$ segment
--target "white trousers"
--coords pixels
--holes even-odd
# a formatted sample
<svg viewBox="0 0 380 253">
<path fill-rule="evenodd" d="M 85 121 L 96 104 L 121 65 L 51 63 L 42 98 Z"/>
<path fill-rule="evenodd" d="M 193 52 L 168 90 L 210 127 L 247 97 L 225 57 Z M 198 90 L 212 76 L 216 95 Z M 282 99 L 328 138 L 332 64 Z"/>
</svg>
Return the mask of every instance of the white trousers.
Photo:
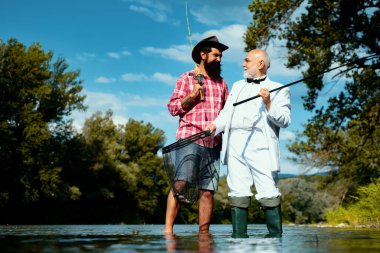
<svg viewBox="0 0 380 253">
<path fill-rule="evenodd" d="M 281 195 L 277 187 L 278 177 L 278 171 L 271 171 L 269 151 L 264 134 L 261 130 L 254 130 L 250 131 L 237 129 L 230 131 L 228 151 L 227 183 L 229 188 L 228 196 L 233 197 L 240 197 L 253 196 L 251 188 L 254 183 L 257 193 L 255 196 L 256 199 L 277 197 Z"/>
</svg>

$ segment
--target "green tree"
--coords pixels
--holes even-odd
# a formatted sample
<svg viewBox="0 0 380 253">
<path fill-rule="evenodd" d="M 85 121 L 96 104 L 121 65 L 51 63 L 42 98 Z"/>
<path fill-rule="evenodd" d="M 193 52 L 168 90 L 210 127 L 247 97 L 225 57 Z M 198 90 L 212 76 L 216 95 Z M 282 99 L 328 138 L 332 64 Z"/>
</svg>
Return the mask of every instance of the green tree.
<svg viewBox="0 0 380 253">
<path fill-rule="evenodd" d="M 322 107 L 315 110 L 315 115 L 308 121 L 303 132 L 298 140 L 291 145 L 290 149 L 296 156 L 294 160 L 307 166 L 332 169 L 331 176 L 327 178 L 332 182 L 344 179 L 347 189 L 341 191 L 343 201 L 346 194 L 354 193 L 359 185 L 369 184 L 372 178 L 379 177 L 380 167 L 379 125 L 380 83 L 379 73 L 380 61 L 379 55 L 380 51 L 380 8 L 378 0 L 360 0 L 356 1 L 342 0 L 314 0 L 308 1 L 286 0 L 276 0 L 262 1 L 257 0 L 248 6 L 253 15 L 253 22 L 249 27 L 245 36 L 247 50 L 258 47 L 265 47 L 273 39 L 286 40 L 286 46 L 288 50 L 288 58 L 287 67 L 292 68 L 308 67 L 302 73 L 306 78 L 335 66 L 350 63 L 339 75 L 345 78 L 339 82 L 342 86 L 342 91 L 336 96 L 329 99 L 326 108 Z M 304 105 L 307 110 L 314 110 L 317 97 L 325 84 L 323 80 L 324 74 L 305 81 L 308 91 Z M 357 60 L 364 55 L 371 56 L 364 60 Z M 294 16 L 297 10 L 303 11 L 299 16 Z"/>
<path fill-rule="evenodd" d="M 116 126 L 112 119 L 112 111 L 107 111 L 104 116 L 99 112 L 95 113 L 91 118 L 87 119 L 83 128 L 83 135 L 87 146 L 88 168 L 85 175 L 81 177 L 83 182 L 77 182 L 73 183 L 81 193 L 82 216 L 90 222 L 115 222 L 138 223 L 163 221 L 168 183 L 166 173 L 162 167 L 162 160 L 157 154 L 162 147 L 165 139 L 162 130 L 154 128 L 150 123 L 145 124 L 131 119 L 124 125 Z M 90 212 L 96 208 L 97 212 Z"/>
<path fill-rule="evenodd" d="M 67 71 L 68 67 L 64 59 L 59 58 L 52 62 L 53 52 L 44 52 L 39 44 L 33 44 L 28 48 L 13 38 L 6 43 L 0 42 L 0 158 L 3 162 L 0 171 L 0 223 L 115 223 L 122 222 L 135 223 L 140 222 L 163 223 L 167 193 L 169 189 L 166 173 L 163 169 L 162 160 L 157 154 L 163 146 L 165 139 L 163 131 L 155 128 L 149 123 L 140 122 L 130 119 L 127 124 L 116 126 L 112 120 L 112 111 L 106 112 L 104 116 L 99 112 L 87 119 L 81 133 L 74 131 L 68 118 L 74 109 L 84 110 L 84 96 L 80 95 L 82 81 L 78 80 L 79 71 Z"/>
<path fill-rule="evenodd" d="M 320 178 L 315 176 L 302 176 L 298 177 L 290 178 L 280 180 L 279 185 L 282 195 L 282 199 L 283 221 L 298 224 L 325 222 L 325 208 L 331 208 L 336 202 L 337 204 L 336 196 L 331 194 L 331 192 L 326 189 L 320 189 Z"/>
<path fill-rule="evenodd" d="M 157 156 L 158 151 L 164 146 L 165 140 L 164 133 L 162 130 L 155 128 L 149 123 L 144 124 L 144 122 L 130 119 L 124 127 L 124 134 L 122 142 L 129 155 L 127 166 L 133 169 L 134 180 L 129 183 L 133 183 L 133 201 L 140 212 L 140 222 L 163 222 L 166 208 L 166 199 L 169 188 L 167 175 L 163 167 L 163 163 L 162 158 Z"/>
<path fill-rule="evenodd" d="M 64 169 L 67 182 L 72 188 L 77 195 L 78 200 L 76 202 L 78 206 L 78 219 L 87 223 L 99 223 L 120 221 L 123 215 L 122 210 L 127 205 L 123 205 L 124 199 L 128 200 L 131 196 L 128 196 L 128 184 L 125 183 L 133 180 L 133 176 L 126 164 L 128 157 L 127 151 L 121 143 L 122 136 L 121 127 L 117 127 L 112 120 L 112 111 L 107 111 L 104 116 L 99 112 L 94 113 L 91 117 L 86 120 L 82 130 L 83 146 L 84 150 L 78 152 L 82 154 L 83 163 L 79 162 L 77 158 L 73 164 Z M 82 163 L 83 167 L 76 167 Z"/>
<path fill-rule="evenodd" d="M 26 211 L 22 209 L 25 205 L 36 203 L 42 199 L 53 199 L 60 195 L 59 189 L 62 182 L 60 175 L 62 169 L 50 148 L 54 138 L 64 129 L 70 126 L 70 122 L 64 119 L 75 109 L 85 109 L 83 104 L 84 96 L 80 95 L 82 81 L 78 80 L 79 71 L 68 71 L 68 66 L 64 59 L 58 58 L 53 63 L 53 51 L 44 52 L 40 44 L 33 44 L 27 48 L 15 39 L 11 39 L 6 43 L 0 40 L 0 159 L 3 163 L 0 167 L 0 208 L 11 214 L 20 211 Z"/>
<path fill-rule="evenodd" d="M 379 197 L 380 191 L 380 180 L 378 179 L 366 186 L 359 187 L 358 192 L 357 202 L 347 206 L 348 207 L 340 207 L 336 210 L 329 210 L 327 213 L 327 219 L 329 223 L 334 224 L 347 223 L 351 225 L 359 226 L 363 226 L 380 227 L 380 201 Z"/>
</svg>

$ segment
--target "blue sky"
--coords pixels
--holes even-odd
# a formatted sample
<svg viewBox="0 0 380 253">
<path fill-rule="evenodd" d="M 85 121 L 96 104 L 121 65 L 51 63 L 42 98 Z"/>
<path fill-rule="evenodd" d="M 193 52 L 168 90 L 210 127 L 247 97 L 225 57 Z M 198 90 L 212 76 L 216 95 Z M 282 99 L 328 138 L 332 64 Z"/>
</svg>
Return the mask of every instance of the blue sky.
<svg viewBox="0 0 380 253">
<path fill-rule="evenodd" d="M 27 46 L 35 42 L 40 43 L 45 51 L 52 50 L 55 57 L 62 56 L 67 60 L 71 70 L 80 70 L 84 88 L 83 93 L 87 96 L 85 103 L 89 108 L 85 113 L 74 112 L 72 117 L 78 130 L 82 127 L 84 120 L 89 117 L 96 111 L 105 111 L 111 109 L 114 113 L 114 123 L 125 124 L 129 118 L 151 123 L 166 132 L 167 144 L 174 142 L 178 119 L 168 113 L 166 105 L 171 95 L 177 78 L 184 72 L 193 68 L 185 11 L 185 0 L 17 0 L 2 0 L 0 11 L 0 39 L 6 41 L 10 38 L 15 38 Z M 192 37 L 192 46 L 202 39 L 211 35 L 216 35 L 220 41 L 231 48 L 223 54 L 222 67 L 222 75 L 226 80 L 230 88 L 234 82 L 242 78 L 242 63 L 245 54 L 243 36 L 247 26 L 251 21 L 251 14 L 247 8 L 250 1 L 236 0 L 188 0 L 188 15 Z M 302 125 L 312 115 L 303 109 L 301 96 L 306 94 L 306 87 L 301 83 L 291 87 L 292 101 L 292 125 L 281 131 L 282 173 L 301 173 L 302 169 L 284 158 L 290 154 L 285 147 L 295 138 L 295 131 L 302 131 Z M 301 78 L 300 70 L 286 69 L 285 64 L 287 52 L 279 41 L 271 43 L 266 49 L 271 57 L 270 79 L 285 84 Z M 318 103 L 323 104 L 327 96 L 331 96 L 338 90 L 334 82 L 326 87 Z"/>
</svg>

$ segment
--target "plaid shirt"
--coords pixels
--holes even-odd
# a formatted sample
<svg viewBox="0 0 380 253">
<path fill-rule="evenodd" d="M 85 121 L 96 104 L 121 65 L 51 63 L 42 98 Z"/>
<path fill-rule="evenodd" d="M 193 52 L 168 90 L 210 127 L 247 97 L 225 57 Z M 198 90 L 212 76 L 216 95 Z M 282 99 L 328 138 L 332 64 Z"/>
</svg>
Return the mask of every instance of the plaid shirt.
<svg viewBox="0 0 380 253">
<path fill-rule="evenodd" d="M 176 138 L 177 140 L 185 138 L 203 131 L 205 127 L 211 123 L 218 115 L 225 103 L 228 95 L 228 86 L 224 79 L 221 79 L 217 81 L 211 79 L 205 76 L 203 80 L 204 91 L 203 92 L 204 101 L 195 100 L 189 111 L 184 110 L 181 105 L 181 101 L 192 91 L 196 81 L 194 77 L 194 71 L 188 71 L 181 76 L 177 81 L 175 88 L 169 102 L 167 104 L 169 112 L 174 116 L 179 116 L 179 126 L 176 133 Z M 214 138 L 207 138 L 197 141 L 197 144 L 207 147 L 214 147 L 221 144 L 221 136 L 219 135 Z"/>
</svg>

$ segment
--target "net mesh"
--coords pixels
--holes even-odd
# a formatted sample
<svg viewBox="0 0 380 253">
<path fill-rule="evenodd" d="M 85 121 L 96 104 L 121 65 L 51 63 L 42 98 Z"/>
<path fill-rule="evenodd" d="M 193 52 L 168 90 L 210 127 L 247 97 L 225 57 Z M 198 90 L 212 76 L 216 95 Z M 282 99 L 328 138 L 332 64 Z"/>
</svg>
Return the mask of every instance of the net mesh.
<svg viewBox="0 0 380 253">
<path fill-rule="evenodd" d="M 215 153 L 217 152 L 205 148 L 203 152 L 195 152 L 193 153 L 187 149 L 188 145 L 199 140 L 203 142 L 210 136 L 210 131 L 204 131 L 180 140 L 163 148 L 163 158 L 164 166 L 167 172 L 172 188 L 174 196 L 182 203 L 191 204 L 195 203 L 198 199 L 200 189 L 206 181 L 208 185 L 208 190 L 217 190 L 218 170 L 214 164 L 217 159 Z"/>
</svg>

